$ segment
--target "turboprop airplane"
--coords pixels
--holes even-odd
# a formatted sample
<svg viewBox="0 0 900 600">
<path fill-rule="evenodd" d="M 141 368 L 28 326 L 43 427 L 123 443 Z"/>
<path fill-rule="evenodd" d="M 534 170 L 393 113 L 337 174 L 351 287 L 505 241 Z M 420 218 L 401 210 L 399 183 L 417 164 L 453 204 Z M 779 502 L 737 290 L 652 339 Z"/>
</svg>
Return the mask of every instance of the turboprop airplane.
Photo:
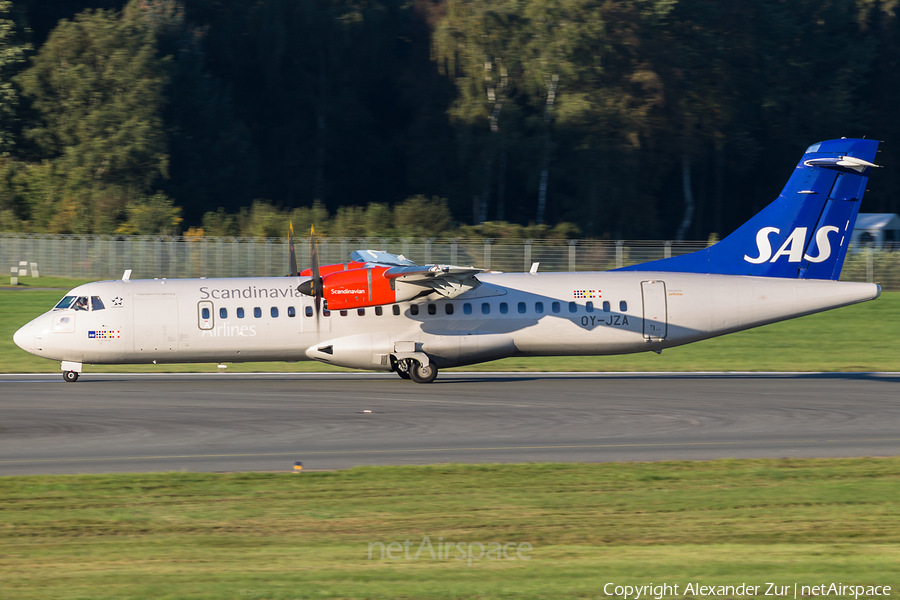
<svg viewBox="0 0 900 600">
<path fill-rule="evenodd" d="M 313 242 L 310 269 L 298 274 L 291 236 L 290 274 L 287 278 L 167 279 L 102 281 L 75 287 L 51 310 L 22 327 L 14 335 L 15 344 L 29 353 L 60 361 L 66 382 L 76 382 L 84 364 L 115 364 L 316 360 L 349 368 L 396 372 L 400 377 L 422 383 L 433 382 L 440 369 L 514 356 L 614 355 L 664 349 L 770 323 L 877 298 L 882 290 L 876 284 L 837 282 L 877 149 L 876 140 L 840 139 L 816 143 L 807 149 L 778 198 L 721 242 L 694 253 L 605 272 L 545 273 L 490 273 L 477 268 L 442 265 L 417 266 L 404 258 L 376 251 L 357 251 L 349 263 L 319 267 Z"/>
</svg>

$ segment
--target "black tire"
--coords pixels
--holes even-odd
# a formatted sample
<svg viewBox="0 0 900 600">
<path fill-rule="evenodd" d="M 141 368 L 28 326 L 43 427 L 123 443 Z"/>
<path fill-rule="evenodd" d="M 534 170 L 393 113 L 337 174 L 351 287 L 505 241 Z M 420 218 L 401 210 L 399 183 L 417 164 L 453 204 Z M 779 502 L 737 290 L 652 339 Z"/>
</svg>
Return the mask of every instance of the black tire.
<svg viewBox="0 0 900 600">
<path fill-rule="evenodd" d="M 74 371 L 65 371 L 63 374 L 64 381 L 69 383 L 73 383 L 77 381 L 79 377 L 78 373 Z"/>
<path fill-rule="evenodd" d="M 406 371 L 398 370 L 397 373 L 400 378 L 406 380 L 410 380 L 411 378 L 409 371 Z"/>
<path fill-rule="evenodd" d="M 414 362 L 409 370 L 409 373 L 411 380 L 417 383 L 432 383 L 436 378 L 438 373 L 438 369 L 432 362 L 426 367 L 422 367 L 421 363 L 417 361 Z"/>
</svg>

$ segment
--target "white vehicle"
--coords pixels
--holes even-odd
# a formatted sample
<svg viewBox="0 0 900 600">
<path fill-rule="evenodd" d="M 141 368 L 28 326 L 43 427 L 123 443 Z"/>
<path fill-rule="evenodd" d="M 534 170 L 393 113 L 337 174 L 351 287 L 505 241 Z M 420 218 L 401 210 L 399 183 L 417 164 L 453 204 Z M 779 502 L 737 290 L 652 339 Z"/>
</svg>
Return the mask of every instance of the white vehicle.
<svg viewBox="0 0 900 600">
<path fill-rule="evenodd" d="M 84 364 L 117 364 L 318 360 L 343 367 L 397 372 L 401 377 L 422 383 L 434 381 L 439 369 L 514 356 L 605 355 L 655 351 L 795 317 L 877 298 L 882 290 L 875 284 L 837 282 L 878 144 L 873 140 L 842 139 L 823 142 L 809 147 L 778 198 L 728 237 L 703 251 L 607 272 L 549 273 L 489 273 L 476 268 L 441 265 L 417 266 L 401 257 L 374 251 L 354 252 L 351 263 L 319 267 L 313 251 L 313 267 L 298 275 L 292 249 L 290 277 L 266 278 L 117 280 L 85 284 L 70 291 L 53 309 L 20 328 L 13 337 L 20 349 L 60 362 L 65 381 L 76 382 Z"/>
</svg>

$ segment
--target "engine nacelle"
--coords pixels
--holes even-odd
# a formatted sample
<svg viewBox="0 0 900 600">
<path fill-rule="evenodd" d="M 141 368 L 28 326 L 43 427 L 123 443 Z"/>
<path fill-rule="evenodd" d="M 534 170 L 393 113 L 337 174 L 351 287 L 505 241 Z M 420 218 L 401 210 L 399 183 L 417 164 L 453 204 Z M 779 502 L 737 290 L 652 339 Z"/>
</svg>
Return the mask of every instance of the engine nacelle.
<svg viewBox="0 0 900 600">
<path fill-rule="evenodd" d="M 339 271 L 323 276 L 322 280 L 324 297 L 327 310 L 337 310 L 357 308 L 390 304 L 398 301 L 392 281 L 384 277 L 384 273 L 389 267 L 377 267 L 373 268 L 361 268 L 344 271 Z"/>
<path fill-rule="evenodd" d="M 332 273 L 350 270 L 358 269 L 364 266 L 365 263 L 352 261 L 348 263 L 341 263 L 328 265 L 324 265 L 319 268 L 319 273 L 321 277 L 323 277 Z M 311 268 L 303 269 L 299 274 L 301 276 L 312 276 L 312 272 Z"/>
</svg>

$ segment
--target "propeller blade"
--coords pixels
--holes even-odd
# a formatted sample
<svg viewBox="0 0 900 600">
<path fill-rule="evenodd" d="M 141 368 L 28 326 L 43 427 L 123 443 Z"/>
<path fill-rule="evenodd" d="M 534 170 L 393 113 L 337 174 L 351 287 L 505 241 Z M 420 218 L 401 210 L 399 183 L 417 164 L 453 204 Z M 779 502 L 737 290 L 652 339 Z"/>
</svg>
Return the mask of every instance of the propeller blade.
<svg viewBox="0 0 900 600">
<path fill-rule="evenodd" d="M 311 265 L 311 278 L 298 285 L 297 291 L 302 294 L 314 297 L 315 305 L 316 326 L 318 331 L 319 325 L 319 320 L 324 292 L 324 287 L 322 278 L 320 272 L 317 245 L 315 238 L 314 227 L 311 227 L 309 242 L 309 253 Z"/>
<path fill-rule="evenodd" d="M 322 279 L 320 275 L 318 254 L 317 247 L 317 243 L 315 237 L 314 226 L 311 226 L 310 237 L 310 255 L 312 279 L 312 290 L 315 300 L 315 311 L 317 331 L 319 328 L 319 322 L 321 307 L 321 301 L 324 291 Z"/>
<path fill-rule="evenodd" d="M 292 222 L 290 223 L 289 246 L 289 261 L 290 277 L 298 277 L 298 272 L 295 249 L 294 242 L 293 229 Z"/>
</svg>

